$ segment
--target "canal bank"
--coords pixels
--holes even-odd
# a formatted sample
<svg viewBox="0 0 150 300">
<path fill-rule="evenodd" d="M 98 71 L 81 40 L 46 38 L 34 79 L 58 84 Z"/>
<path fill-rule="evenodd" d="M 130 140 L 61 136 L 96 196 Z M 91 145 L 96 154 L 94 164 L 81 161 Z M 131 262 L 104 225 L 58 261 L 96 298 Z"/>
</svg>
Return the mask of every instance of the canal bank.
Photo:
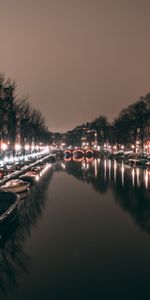
<svg viewBox="0 0 150 300">
<path fill-rule="evenodd" d="M 0 181 L 0 186 L 1 186 L 7 182 L 12 179 L 15 179 L 24 174 L 28 171 L 33 167 L 38 165 L 39 164 L 43 162 L 46 162 L 46 160 L 51 160 L 52 157 L 54 157 L 54 155 L 50 154 L 45 156 L 44 157 L 39 159 L 35 162 L 34 162 L 29 165 L 25 166 L 20 170 L 14 172 L 9 175 L 5 176 L 5 178 L 1 180 Z"/>
</svg>

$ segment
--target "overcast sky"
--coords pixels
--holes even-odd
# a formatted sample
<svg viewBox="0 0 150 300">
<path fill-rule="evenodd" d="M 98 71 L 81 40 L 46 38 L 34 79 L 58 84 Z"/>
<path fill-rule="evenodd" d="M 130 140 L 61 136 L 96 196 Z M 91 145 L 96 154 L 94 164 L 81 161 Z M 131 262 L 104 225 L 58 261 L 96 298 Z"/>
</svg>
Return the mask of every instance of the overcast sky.
<svg viewBox="0 0 150 300">
<path fill-rule="evenodd" d="M 142 95 L 150 92 L 150 0 L 144 0 L 23 0 L 0 0 L 0 71 L 13 79 L 17 82 L 20 95 L 29 94 L 32 105 L 43 113 L 50 130 L 55 131 L 64 131 L 72 128 L 81 123 L 92 120 L 100 114 L 107 115 L 111 121 L 122 108 L 133 102 Z"/>
</svg>

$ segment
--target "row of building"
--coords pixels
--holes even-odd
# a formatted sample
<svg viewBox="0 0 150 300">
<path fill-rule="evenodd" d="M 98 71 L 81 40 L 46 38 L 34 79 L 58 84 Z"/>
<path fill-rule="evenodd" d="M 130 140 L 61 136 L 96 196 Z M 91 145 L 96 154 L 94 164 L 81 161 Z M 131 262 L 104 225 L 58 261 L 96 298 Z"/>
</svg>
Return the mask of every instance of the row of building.
<svg viewBox="0 0 150 300">
<path fill-rule="evenodd" d="M 146 124 L 144 128 L 136 128 L 136 130 L 129 130 L 129 136 L 128 140 L 124 141 L 122 135 L 121 139 L 121 143 L 117 141 L 117 137 L 116 130 L 113 126 L 109 125 L 106 129 L 102 128 L 97 129 L 91 128 L 90 124 L 88 123 L 78 126 L 72 130 L 65 133 L 53 133 L 52 137 L 53 145 L 61 148 L 76 147 L 88 148 L 89 147 L 95 148 L 99 150 L 131 150 L 137 153 L 144 152 L 150 154 L 150 119 Z"/>
</svg>

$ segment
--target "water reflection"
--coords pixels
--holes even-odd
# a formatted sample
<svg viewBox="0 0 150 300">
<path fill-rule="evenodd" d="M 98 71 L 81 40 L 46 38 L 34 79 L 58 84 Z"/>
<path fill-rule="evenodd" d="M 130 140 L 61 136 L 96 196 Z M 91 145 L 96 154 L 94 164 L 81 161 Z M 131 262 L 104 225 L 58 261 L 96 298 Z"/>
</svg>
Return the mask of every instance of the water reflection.
<svg viewBox="0 0 150 300">
<path fill-rule="evenodd" d="M 115 161 L 103 159 L 95 160 L 88 162 L 87 161 L 77 162 L 69 161 L 71 162 L 65 162 L 66 165 L 65 170 L 68 173 L 73 175 L 80 180 L 86 181 L 87 183 L 92 185 L 94 189 L 101 193 L 106 193 L 108 189 L 112 189 L 111 190 L 115 196 L 115 200 L 122 208 L 128 212 L 139 226 L 143 230 L 150 232 L 150 170 L 145 170 L 138 168 L 131 167 L 123 163 L 119 163 Z"/>
<path fill-rule="evenodd" d="M 134 188 L 135 185 L 135 169 L 133 167 L 132 172 L 132 184 Z"/>
<path fill-rule="evenodd" d="M 30 192 L 27 198 L 20 201 L 18 212 L 18 216 L 5 230 L 1 240 L 0 247 L 0 294 L 7 294 L 11 292 L 18 285 L 19 277 L 21 273 L 28 273 L 30 269 L 30 259 L 26 252 L 25 253 L 24 244 L 27 238 L 31 235 L 31 231 L 34 225 L 35 226 L 40 217 L 41 218 L 43 210 L 45 206 L 46 197 L 45 196 L 49 183 L 52 177 L 53 172 L 51 169 L 38 184 Z"/>
<path fill-rule="evenodd" d="M 149 182 L 148 183 L 149 179 L 149 175 L 148 177 L 149 173 L 148 175 L 148 170 L 143 171 L 145 172 L 145 187 L 148 188 L 148 184 Z"/>
<path fill-rule="evenodd" d="M 116 242 L 114 233 L 114 242 L 115 246 L 111 250 L 115 249 L 114 253 L 109 250 L 112 240 L 109 240 L 109 229 L 105 227 L 110 221 L 106 206 L 106 216 L 102 214 L 105 210 L 102 207 L 102 212 L 96 209 L 102 199 L 107 200 L 107 196 L 112 197 L 121 208 L 129 213 L 141 229 L 150 232 L 150 171 L 131 167 L 115 161 L 100 159 L 89 160 L 75 161 L 61 161 L 55 164 L 55 171 L 60 173 L 54 186 L 54 195 L 57 195 L 56 189 L 61 183 L 63 177 L 63 184 L 60 188 L 60 192 L 64 189 L 64 194 L 58 192 L 58 194 L 50 206 L 51 216 L 50 219 L 48 210 L 47 218 L 52 220 L 45 225 L 41 231 L 41 235 L 46 235 L 45 230 L 49 224 L 53 224 L 48 231 L 51 232 L 46 240 L 45 245 L 48 246 L 47 242 L 49 239 L 49 246 L 48 251 L 43 251 L 42 255 L 45 255 L 45 265 L 42 261 L 44 273 L 42 273 L 43 279 L 39 277 L 39 281 L 44 289 L 50 290 L 50 284 L 56 286 L 56 290 L 66 282 L 67 288 L 69 279 L 73 273 L 71 284 L 75 282 L 76 286 L 77 278 L 81 281 L 81 289 L 87 291 L 87 286 L 91 284 L 90 276 L 94 273 L 93 280 L 93 289 L 95 292 L 95 280 L 99 288 L 104 276 L 104 282 L 106 282 L 106 290 L 107 290 L 109 275 L 115 274 L 115 268 L 122 269 L 123 276 L 125 268 L 122 262 L 126 254 L 126 249 L 122 252 L 119 247 L 120 239 Z M 1 240 L 0 249 L 0 292 L 4 294 L 10 293 L 20 284 L 19 279 L 21 274 L 27 274 L 31 272 L 32 253 L 28 254 L 25 245 L 39 219 L 42 218 L 48 193 L 47 189 L 53 174 L 52 169 L 41 182 L 29 193 L 28 198 L 21 201 L 19 209 L 18 220 L 16 220 L 11 228 L 10 233 L 7 229 L 7 235 Z M 94 201 L 91 201 L 87 209 L 86 218 L 82 213 L 88 200 L 84 199 L 80 210 L 80 201 L 78 201 L 75 215 L 74 212 L 74 197 L 72 202 L 65 199 L 70 195 L 72 197 L 77 188 L 77 197 L 81 197 L 80 190 L 80 185 L 74 180 L 76 188 L 72 191 L 72 185 L 69 191 L 66 188 L 66 178 L 62 172 L 66 172 L 74 177 L 79 181 L 85 182 L 82 191 L 86 192 L 87 184 L 92 186 L 98 193 L 92 193 L 94 199 L 96 195 L 96 205 L 92 215 L 91 211 Z M 28 277 L 32 285 L 31 290 L 34 285 L 32 275 Z M 131 279 L 132 273 L 127 275 L 124 281 L 126 285 L 127 278 Z M 106 197 L 97 197 L 100 193 L 102 195 L 106 194 Z M 70 211 L 73 217 L 73 221 L 71 224 Z M 90 215 L 95 221 L 89 222 Z M 57 299 L 69 299 L 62 296 Z M 38 268 L 36 266 L 33 274 L 35 274 Z M 74 285 L 71 297 L 76 287 Z M 97 275 L 101 270 L 102 276 Z M 117 276 L 117 288 L 119 275 Z M 114 284 L 113 278 L 111 278 L 113 286 Z M 95 218 L 95 212 L 97 212 L 97 216 Z M 102 237 L 106 234 L 106 239 Z M 70 270 L 70 265 L 74 267 Z M 56 217 L 59 217 L 59 223 Z M 81 227 L 81 236 L 79 233 Z M 41 293 L 38 299 L 41 299 Z M 101 218 L 102 222 L 98 223 Z M 81 214 L 77 214 L 79 210 Z M 52 217 L 54 212 L 54 220 Z M 117 217 L 117 213 L 113 219 Z M 68 228 L 70 224 L 71 230 Z M 98 239 L 100 235 L 102 239 Z M 132 253 L 134 258 L 134 250 Z M 113 230 L 110 233 L 112 236 Z M 108 252 L 108 255 L 103 255 Z"/>
</svg>

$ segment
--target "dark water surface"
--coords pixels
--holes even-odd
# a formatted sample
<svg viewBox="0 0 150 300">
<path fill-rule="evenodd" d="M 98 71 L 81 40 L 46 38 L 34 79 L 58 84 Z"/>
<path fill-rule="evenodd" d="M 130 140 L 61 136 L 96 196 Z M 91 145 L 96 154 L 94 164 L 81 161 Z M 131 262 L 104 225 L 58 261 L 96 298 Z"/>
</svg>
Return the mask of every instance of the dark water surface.
<svg viewBox="0 0 150 300">
<path fill-rule="evenodd" d="M 20 201 L 18 220 L 13 223 L 7 232 L 7 236 L 2 238 L 0 246 L 0 300 L 41 299 L 103 299 L 150 299 L 150 171 L 131 167 L 111 161 L 97 159 L 90 162 L 85 161 L 79 162 L 58 162 L 30 193 L 27 199 Z"/>
</svg>

